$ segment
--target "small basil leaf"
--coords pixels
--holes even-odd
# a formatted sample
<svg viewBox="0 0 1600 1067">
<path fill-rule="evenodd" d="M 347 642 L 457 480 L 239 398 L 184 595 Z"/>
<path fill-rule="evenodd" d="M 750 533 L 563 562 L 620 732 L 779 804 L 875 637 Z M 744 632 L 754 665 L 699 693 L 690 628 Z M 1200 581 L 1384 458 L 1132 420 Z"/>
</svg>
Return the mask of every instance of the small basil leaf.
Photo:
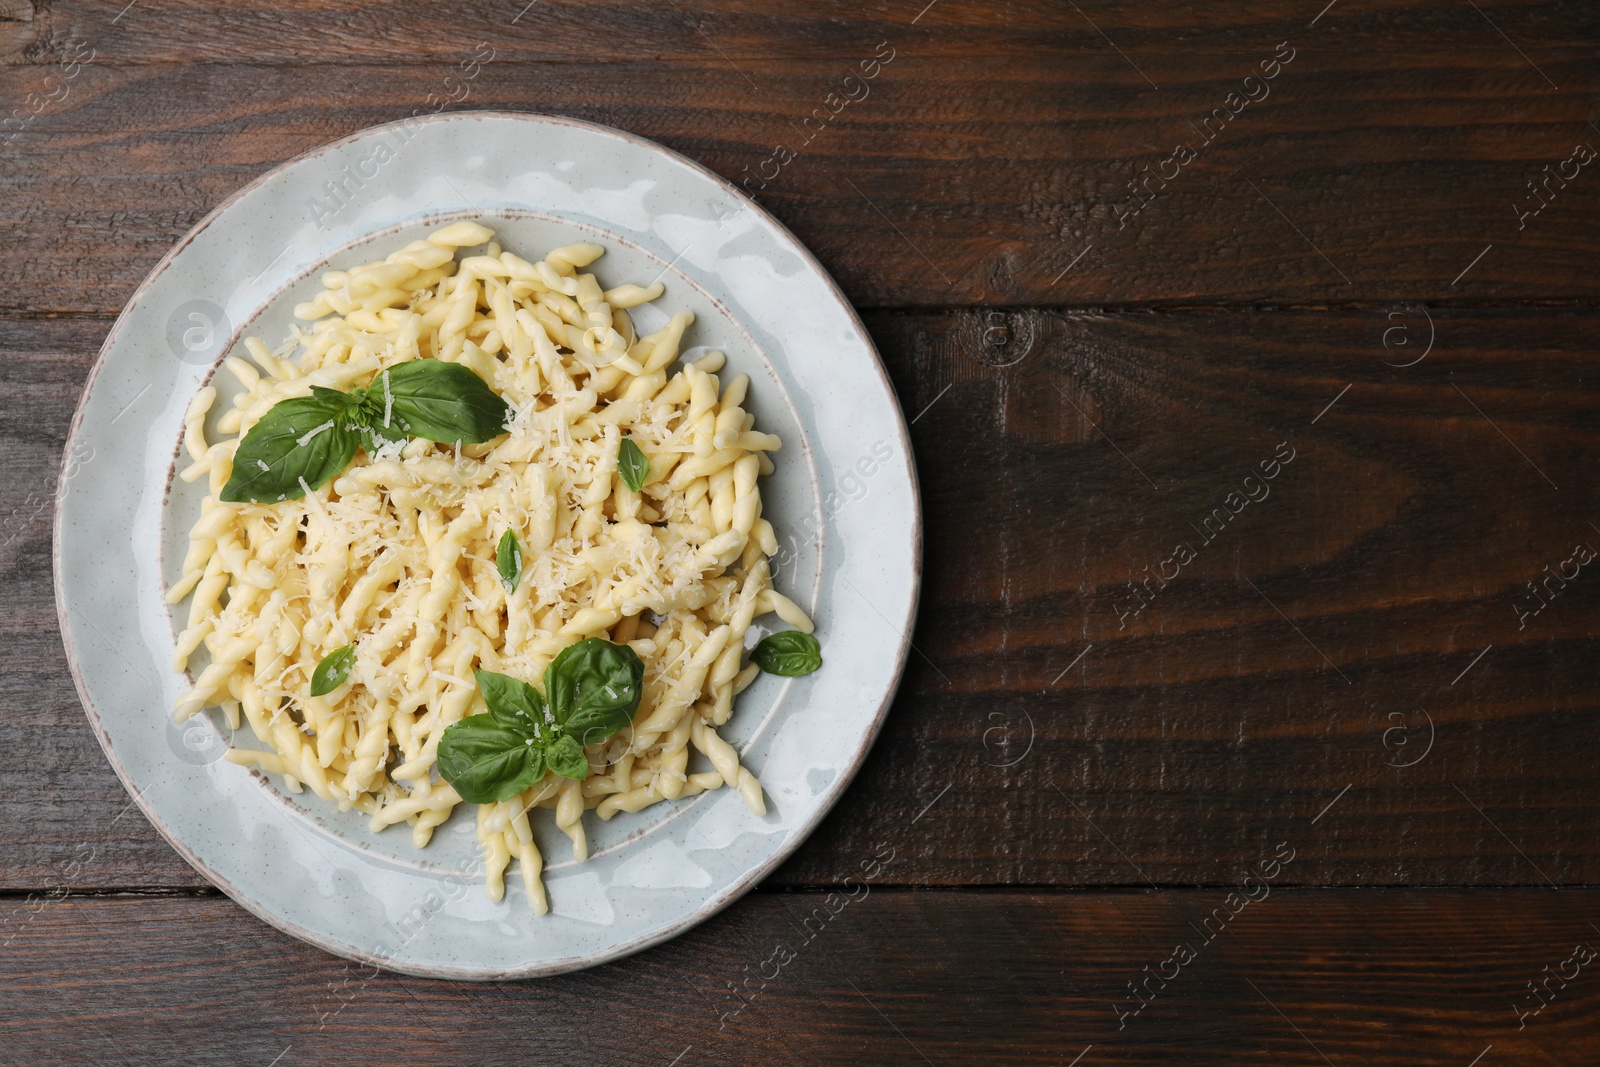
<svg viewBox="0 0 1600 1067">
<path fill-rule="evenodd" d="M 648 478 L 650 470 L 649 460 L 631 437 L 624 437 L 621 443 L 617 462 L 618 472 L 626 486 L 635 493 L 640 491 Z"/>
<path fill-rule="evenodd" d="M 314 669 L 311 681 L 310 696 L 321 697 L 335 690 L 345 682 L 355 662 L 356 650 L 354 644 L 348 644 L 324 656 Z"/>
<path fill-rule="evenodd" d="M 544 776 L 545 764 L 542 747 L 531 738 L 494 720 L 491 715 L 475 715 L 454 723 L 444 731 L 438 747 L 438 766 L 441 776 L 469 803 L 486 804 L 505 800 L 525 790 Z"/>
<path fill-rule="evenodd" d="M 391 426 L 412 435 L 445 444 L 486 442 L 503 433 L 510 408 L 478 375 L 466 366 L 434 359 L 416 359 L 389 368 L 387 389 L 391 404 Z M 380 384 L 374 399 L 383 403 L 383 388 Z"/>
<path fill-rule="evenodd" d="M 361 444 L 370 457 L 375 457 L 380 449 L 397 442 L 403 443 L 409 440 L 408 435 L 396 423 L 386 428 L 383 424 L 385 414 L 381 400 L 377 401 L 366 390 L 353 390 L 352 395 L 358 397 L 358 402 L 348 410 L 350 422 L 356 427 L 361 439 Z"/>
<path fill-rule="evenodd" d="M 347 426 L 349 405 L 346 395 L 325 389 L 328 395 L 287 399 L 276 404 L 249 430 L 236 448 L 232 473 L 219 498 L 227 502 L 275 502 L 281 499 L 298 499 L 303 496 L 302 480 L 313 489 L 319 488 L 348 467 L 361 438 Z"/>
<path fill-rule="evenodd" d="M 580 744 L 571 737 L 563 734 L 558 736 L 545 751 L 545 760 L 549 769 L 558 775 L 583 781 L 588 777 L 589 766 L 587 758 Z"/>
<path fill-rule="evenodd" d="M 483 695 L 491 717 L 498 723 L 533 736 L 539 736 L 545 732 L 544 712 L 545 702 L 543 696 L 530 684 L 507 675 L 481 670 L 477 670 L 475 676 L 478 686 Z"/>
<path fill-rule="evenodd" d="M 546 692 L 552 715 L 561 731 L 583 745 L 602 742 L 630 723 L 638 707 L 642 694 L 643 663 L 631 647 L 597 638 L 589 638 L 566 648 L 556 657 L 545 673 Z"/>
<path fill-rule="evenodd" d="M 523 563 L 520 544 L 514 532 L 508 528 L 498 543 L 496 557 L 498 571 L 508 594 L 515 592 L 523 570 Z"/>
<path fill-rule="evenodd" d="M 374 441 L 369 414 L 363 390 L 354 388 L 347 396 L 348 402 L 341 422 L 356 438 L 359 447 L 365 450 L 370 457 L 382 440 Z M 314 387 L 314 394 L 318 387 Z"/>
<path fill-rule="evenodd" d="M 808 674 L 818 669 L 822 663 L 819 643 L 814 636 L 793 630 L 768 635 L 758 643 L 752 654 L 752 659 L 763 672 L 784 676 L 796 676 Z"/>
<path fill-rule="evenodd" d="M 369 421 L 359 424 L 359 437 L 362 448 L 371 456 L 376 456 L 379 449 L 396 441 L 404 441 L 406 436 L 402 433 L 394 433 L 392 437 L 385 437 L 383 428 L 372 425 Z"/>
</svg>

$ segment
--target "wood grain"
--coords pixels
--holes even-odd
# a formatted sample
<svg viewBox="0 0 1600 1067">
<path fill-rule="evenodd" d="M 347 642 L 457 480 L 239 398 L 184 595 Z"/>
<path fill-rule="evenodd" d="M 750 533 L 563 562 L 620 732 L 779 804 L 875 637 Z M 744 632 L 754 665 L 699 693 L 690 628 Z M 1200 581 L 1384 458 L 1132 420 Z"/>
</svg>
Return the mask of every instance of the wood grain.
<svg viewBox="0 0 1600 1067">
<path fill-rule="evenodd" d="M 892 880 L 917 885 L 1226 885 L 1284 838 L 1301 850 L 1290 884 L 1600 884 L 1600 802 L 1592 756 L 1600 739 L 1592 680 L 1600 583 L 1585 570 L 1519 630 L 1518 603 L 1581 542 L 1600 548 L 1595 466 L 1600 317 L 1586 309 L 1436 309 L 1392 308 L 1259 312 L 871 314 L 868 318 L 911 426 L 925 505 L 926 578 L 912 662 L 882 738 L 834 817 L 772 880 L 779 885 L 836 885 L 881 838 L 902 848 Z M 0 746 L 38 756 L 0 762 L 0 888 L 195 886 L 199 880 L 128 806 L 87 728 L 61 657 L 48 570 L 48 517 L 21 512 L 5 529 L 0 592 Z M 49 497 L 71 410 L 105 322 L 37 319 L 0 325 L 0 438 L 6 510 Z M 1164 589 L 1151 576 L 1182 542 L 1197 555 Z M 1267 481 L 1258 467 L 1288 444 L 1295 456 Z M 1152 581 L 1143 610 L 1128 583 Z"/>
<path fill-rule="evenodd" d="M 673 942 L 615 964 L 553 979 L 480 985 L 405 978 L 347 963 L 286 937 L 221 898 L 119 898 L 7 901 L 0 1010 L 8 1058 L 28 1063 L 170 1063 L 177 1048 L 185 1064 L 300 1066 L 404 1062 L 597 1063 L 649 1067 L 801 1062 L 809 1064 L 1099 1064 L 1405 1064 L 1409 1067 L 1464 1067 L 1492 1045 L 1487 1063 L 1575 1064 L 1600 1055 L 1600 983 L 1592 963 L 1566 984 L 1552 978 L 1549 1002 L 1535 1015 L 1527 985 L 1561 969 L 1577 945 L 1600 942 L 1591 922 L 1600 893 L 1533 891 L 1274 890 L 1223 922 L 1200 923 L 1225 906 L 1222 892 L 874 892 L 848 905 L 819 894 L 756 894 Z M 1143 1010 L 1128 987 L 1148 975 L 1150 998 Z M 1178 944 L 1194 957 L 1176 973 L 1168 962 Z M 747 1006 L 729 990 L 746 981 Z"/>
<path fill-rule="evenodd" d="M 1594 883 L 1594 708 L 1592 678 L 1600 586 L 1575 580 L 1520 630 L 1516 604 L 1581 541 L 1600 547 L 1593 456 L 1597 397 L 1589 352 L 1598 338 L 1588 312 L 1432 311 L 1438 338 L 1424 361 L 1398 370 L 1422 352 L 1430 329 L 1421 308 L 1313 312 L 1003 315 L 1018 362 L 1000 369 L 981 362 L 986 316 L 894 316 L 873 320 L 912 425 L 926 513 L 926 579 L 909 675 L 885 734 L 851 795 L 857 810 L 891 823 L 931 802 L 901 876 L 955 881 L 963 868 L 1006 883 L 1063 884 L 1217 882 L 1281 836 L 1307 842 L 1296 878 L 1314 884 Z M 781 877 L 824 880 L 821 858 L 837 842 L 859 852 L 867 839 L 855 815 L 836 817 L 818 847 L 802 852 Z M 1269 483 L 1258 466 L 1287 445 L 1296 455 Z M 1177 545 L 1196 557 L 1171 576 Z"/>
<path fill-rule="evenodd" d="M 29 253 L 0 263 L 0 312 L 115 312 L 170 243 L 241 185 L 284 160 L 357 129 L 443 106 L 551 112 L 610 124 L 656 139 L 748 187 L 813 249 L 857 303 L 870 306 L 1185 304 L 1189 302 L 1595 299 L 1600 182 L 1586 169 L 1542 187 L 1549 204 L 1519 227 L 1514 203 L 1542 204 L 1526 186 L 1600 136 L 1590 124 L 1600 13 L 1577 2 L 1474 8 L 1454 3 L 1338 5 L 1316 23 L 1277 4 L 1196 3 L 1177 13 L 1122 13 L 1110 6 L 939 4 L 913 25 L 914 5 L 794 7 L 539 3 L 511 26 L 513 4 L 421 5 L 141 3 L 118 16 L 117 5 L 61 0 L 26 21 L 0 22 L 0 111 L 23 123 L 0 160 L 0 217 Z M 1291 54 L 1256 104 L 1226 103 L 1282 42 Z M 894 57 L 869 84 L 843 82 L 884 43 Z M 1162 166 L 1181 141 L 1198 153 L 1187 165 Z M 1221 107 L 1241 108 L 1219 131 L 1201 124 Z M 795 154 L 785 166 L 772 162 L 778 144 Z"/>
<path fill-rule="evenodd" d="M 1499 26 L 1533 57 L 1582 53 L 1586 40 L 1600 33 L 1600 19 L 1591 7 L 1571 0 L 1490 1 L 1468 18 L 1449 0 L 1374 0 L 1361 6 L 1366 18 L 1262 0 L 1196 0 L 1173 9 L 1138 9 L 1102 2 L 1074 7 L 1041 0 L 1018 0 L 1006 4 L 927 2 L 869 4 L 829 0 L 792 8 L 757 0 L 654 2 L 546 0 L 462 0 L 445 12 L 424 0 L 275 0 L 267 4 L 231 4 L 223 0 L 140 0 L 133 6 L 74 0 L 35 1 L 32 19 L 1 18 L 20 45 L 5 53 L 8 64 L 47 62 L 52 45 L 66 39 L 104 39 L 103 55 L 117 64 L 234 62 L 244 54 L 259 62 L 296 65 L 327 62 L 355 65 L 410 56 L 421 59 L 451 58 L 492 34 L 496 49 L 513 61 L 588 60 L 654 34 L 648 58 L 666 63 L 718 54 L 731 60 L 837 59 L 841 44 L 870 46 L 892 33 L 921 43 L 999 57 L 1072 51 L 1139 77 L 1108 43 L 1110 37 L 1124 54 L 1161 56 L 1164 65 L 1226 49 L 1242 32 L 1277 40 L 1322 26 L 1351 47 L 1398 55 L 1463 48 L 1476 57 L 1509 47 L 1493 28 Z M 1173 72 L 1165 66 L 1150 72 L 1157 82 Z"/>
<path fill-rule="evenodd" d="M 1539 1011 L 1530 987 L 1600 940 L 1600 728 L 1595 685 L 1600 576 L 1553 577 L 1600 537 L 1595 458 L 1600 430 L 1600 172 L 1552 177 L 1579 144 L 1600 147 L 1600 6 L 1575 0 L 1196 1 L 1180 5 L 898 0 L 876 2 L 409 0 L 6 0 L 0 17 L 0 378 L 0 1060 L 30 1063 L 333 1065 L 378 1063 L 873 1064 L 1577 1064 L 1600 1060 L 1600 981 L 1590 963 Z M 548 981 L 473 985 L 376 975 L 277 933 L 207 887 L 133 808 L 87 727 L 60 648 L 50 575 L 50 516 L 67 424 L 110 318 L 175 239 L 242 185 L 291 157 L 367 126 L 446 108 L 554 112 L 654 138 L 747 188 L 817 254 L 865 314 L 908 418 L 925 508 L 925 586 L 907 676 L 867 765 L 823 827 L 762 888 L 678 940 L 618 963 Z M 847 904 L 827 889 L 886 848 L 895 856 L 866 897 Z M 1266 96 L 1242 107 L 1243 77 L 1288 48 Z M 870 476 L 845 486 L 843 508 L 874 491 Z M 845 78 L 893 51 L 867 83 Z"/>
</svg>

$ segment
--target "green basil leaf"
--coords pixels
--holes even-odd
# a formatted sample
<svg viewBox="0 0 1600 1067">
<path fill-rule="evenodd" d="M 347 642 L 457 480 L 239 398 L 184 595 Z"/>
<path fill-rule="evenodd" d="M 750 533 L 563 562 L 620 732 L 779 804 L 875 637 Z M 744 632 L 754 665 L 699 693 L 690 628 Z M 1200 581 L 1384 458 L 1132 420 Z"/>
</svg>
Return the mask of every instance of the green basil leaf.
<svg viewBox="0 0 1600 1067">
<path fill-rule="evenodd" d="M 631 437 L 624 437 L 621 443 L 617 462 L 618 472 L 626 486 L 635 493 L 640 491 L 648 478 L 650 470 L 649 460 Z"/>
<path fill-rule="evenodd" d="M 556 737 L 545 752 L 545 760 L 549 769 L 558 775 L 583 781 L 588 777 L 589 766 L 587 757 L 578 742 L 571 737 L 563 734 Z"/>
<path fill-rule="evenodd" d="M 510 676 L 482 670 L 477 670 L 475 676 L 478 686 L 483 695 L 491 717 L 498 723 L 531 736 L 542 736 L 547 732 L 544 717 L 545 699 L 534 686 Z"/>
<path fill-rule="evenodd" d="M 412 435 L 445 444 L 486 442 L 503 433 L 510 408 L 476 373 L 464 365 L 433 359 L 416 359 L 394 366 L 388 370 L 387 389 L 391 404 L 391 426 Z M 369 391 L 369 411 L 373 403 L 379 407 L 378 425 L 382 423 L 381 409 L 385 399 L 382 376 Z"/>
<path fill-rule="evenodd" d="M 753 652 L 751 658 L 763 672 L 784 676 L 798 676 L 808 674 L 820 668 L 822 661 L 819 642 L 814 636 L 795 630 L 790 630 L 768 635 L 759 642 Z"/>
<path fill-rule="evenodd" d="M 545 673 L 546 695 L 557 726 L 581 745 L 602 742 L 630 723 L 638 707 L 642 694 L 643 663 L 630 646 L 590 637 L 566 648 L 553 661 Z"/>
<path fill-rule="evenodd" d="M 508 594 L 515 592 L 523 570 L 522 554 L 520 544 L 514 532 L 508 528 L 498 543 L 496 557 L 498 571 Z"/>
<path fill-rule="evenodd" d="M 355 662 L 356 650 L 354 644 L 348 644 L 323 657 L 314 670 L 311 681 L 310 696 L 321 697 L 335 690 L 345 682 Z"/>
<path fill-rule="evenodd" d="M 444 731 L 438 747 L 438 767 L 441 775 L 466 802 L 482 804 L 503 801 L 525 790 L 543 777 L 546 769 L 543 748 L 537 741 L 496 721 L 492 715 L 474 715 L 453 724 Z"/>
<path fill-rule="evenodd" d="M 352 432 L 356 433 L 361 446 L 370 456 L 374 456 L 380 447 L 392 441 L 405 441 L 409 439 L 407 434 L 397 428 L 386 431 L 380 426 L 383 414 L 380 403 L 378 410 L 374 414 L 372 402 L 367 390 L 356 388 L 349 393 L 350 403 L 346 416 L 346 420 Z"/>
<path fill-rule="evenodd" d="M 236 449 L 231 476 L 219 496 L 222 501 L 267 503 L 303 497 L 302 480 L 313 489 L 319 488 L 350 465 L 361 437 L 349 427 L 352 404 L 348 395 L 325 389 L 321 395 L 283 400 L 272 407 L 246 434 Z"/>
<path fill-rule="evenodd" d="M 311 390 L 311 396 L 326 403 L 347 406 L 355 406 L 359 404 L 362 393 L 361 389 L 347 393 L 321 386 L 312 385 Z"/>
</svg>

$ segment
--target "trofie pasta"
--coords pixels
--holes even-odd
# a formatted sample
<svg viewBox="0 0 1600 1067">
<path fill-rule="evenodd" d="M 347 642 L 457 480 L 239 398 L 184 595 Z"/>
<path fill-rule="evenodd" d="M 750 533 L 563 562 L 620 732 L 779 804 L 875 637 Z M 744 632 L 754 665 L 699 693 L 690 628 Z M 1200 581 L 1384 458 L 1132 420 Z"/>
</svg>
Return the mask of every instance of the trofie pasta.
<svg viewBox="0 0 1600 1067">
<path fill-rule="evenodd" d="M 310 323 L 275 353 L 254 337 L 223 364 L 243 388 L 217 424 L 224 439 L 208 444 L 204 426 L 218 393 L 211 385 L 198 392 L 185 417 L 186 480 L 210 479 L 170 603 L 189 602 L 173 665 L 180 672 L 203 644 L 209 660 L 173 712 L 177 721 L 218 705 L 236 730 L 246 720 L 267 749 L 232 748 L 226 759 L 279 776 L 287 787 L 369 815 L 373 832 L 406 822 L 419 848 L 463 800 L 438 767 L 441 739 L 464 718 L 488 714 L 485 678 L 534 702 L 525 736 L 556 729 L 557 695 L 503 686 L 549 685 L 557 655 L 586 640 L 644 668 L 630 722 L 507 798 L 476 807 L 490 898 L 500 900 L 512 859 L 537 913 L 548 910 L 529 813 L 548 807 L 580 860 L 588 853 L 583 816 L 591 808 L 600 819 L 730 785 L 757 814 L 766 810 L 760 784 L 718 732 L 759 667 L 743 660 L 751 620 L 769 612 L 808 635 L 812 623 L 769 579 L 778 538 L 763 514 L 758 482 L 781 443 L 743 409 L 748 377 L 720 382 L 720 353 L 674 368 L 691 314 L 680 311 L 661 331 L 638 338 L 627 310 L 662 295 L 661 283 L 604 290 L 587 268 L 604 250 L 588 243 L 557 249 L 533 263 L 501 249 L 485 226 L 457 221 L 377 262 L 323 276 L 324 290 L 294 313 Z M 756 657 L 788 674 L 815 668 L 806 648 Z M 477 444 L 469 433 L 450 441 L 449 418 L 491 419 Z M 691 750 L 702 753 L 711 769 L 690 773 Z"/>
</svg>

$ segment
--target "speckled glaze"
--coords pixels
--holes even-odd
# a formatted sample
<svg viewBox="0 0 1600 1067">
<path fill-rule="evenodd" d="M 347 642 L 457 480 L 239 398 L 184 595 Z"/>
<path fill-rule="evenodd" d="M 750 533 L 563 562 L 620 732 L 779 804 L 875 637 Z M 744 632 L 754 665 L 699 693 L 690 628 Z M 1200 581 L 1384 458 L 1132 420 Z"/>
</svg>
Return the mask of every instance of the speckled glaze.
<svg viewBox="0 0 1600 1067">
<path fill-rule="evenodd" d="M 921 525 L 905 424 L 869 338 L 837 287 L 792 235 L 739 191 L 699 166 L 648 141 L 589 123 L 527 114 L 482 112 L 445 115 L 379 126 L 318 149 L 262 176 L 207 216 L 153 269 L 110 332 L 75 417 L 64 460 L 55 531 L 55 580 L 61 628 L 84 709 L 116 772 L 152 823 L 206 878 L 264 921 L 333 953 L 408 974 L 470 980 L 547 975 L 610 961 L 673 936 L 737 899 L 794 850 L 842 794 L 879 729 L 905 661 L 918 590 Z M 485 898 L 469 805 L 438 830 L 428 849 L 414 850 L 405 824 L 373 835 L 357 813 L 339 813 L 308 792 L 291 796 L 261 776 L 220 759 L 228 733 L 215 710 L 178 729 L 168 711 L 189 683 L 169 665 L 187 602 L 169 612 L 165 599 L 204 488 L 171 478 L 186 404 L 246 331 L 276 345 L 288 331 L 290 306 L 316 288 L 320 271 L 378 259 L 442 221 L 479 219 L 529 259 L 556 245 L 590 239 L 610 249 L 595 269 L 604 284 L 667 282 L 659 310 L 635 316 L 643 333 L 684 307 L 698 316 L 684 344 L 726 351 L 731 371 L 750 373 L 757 425 L 784 437 L 777 473 L 763 482 L 765 512 L 780 533 L 778 586 L 815 615 L 826 664 L 800 680 L 764 676 L 738 699 L 728 735 L 767 789 L 769 813 L 754 817 L 729 789 L 602 822 L 587 815 L 595 855 L 578 865 L 547 814 L 535 821 L 552 911 L 535 917 L 514 875 L 501 904 Z M 232 381 L 224 373 L 216 381 L 226 408 Z M 237 743 L 258 745 L 246 727 Z"/>
</svg>

